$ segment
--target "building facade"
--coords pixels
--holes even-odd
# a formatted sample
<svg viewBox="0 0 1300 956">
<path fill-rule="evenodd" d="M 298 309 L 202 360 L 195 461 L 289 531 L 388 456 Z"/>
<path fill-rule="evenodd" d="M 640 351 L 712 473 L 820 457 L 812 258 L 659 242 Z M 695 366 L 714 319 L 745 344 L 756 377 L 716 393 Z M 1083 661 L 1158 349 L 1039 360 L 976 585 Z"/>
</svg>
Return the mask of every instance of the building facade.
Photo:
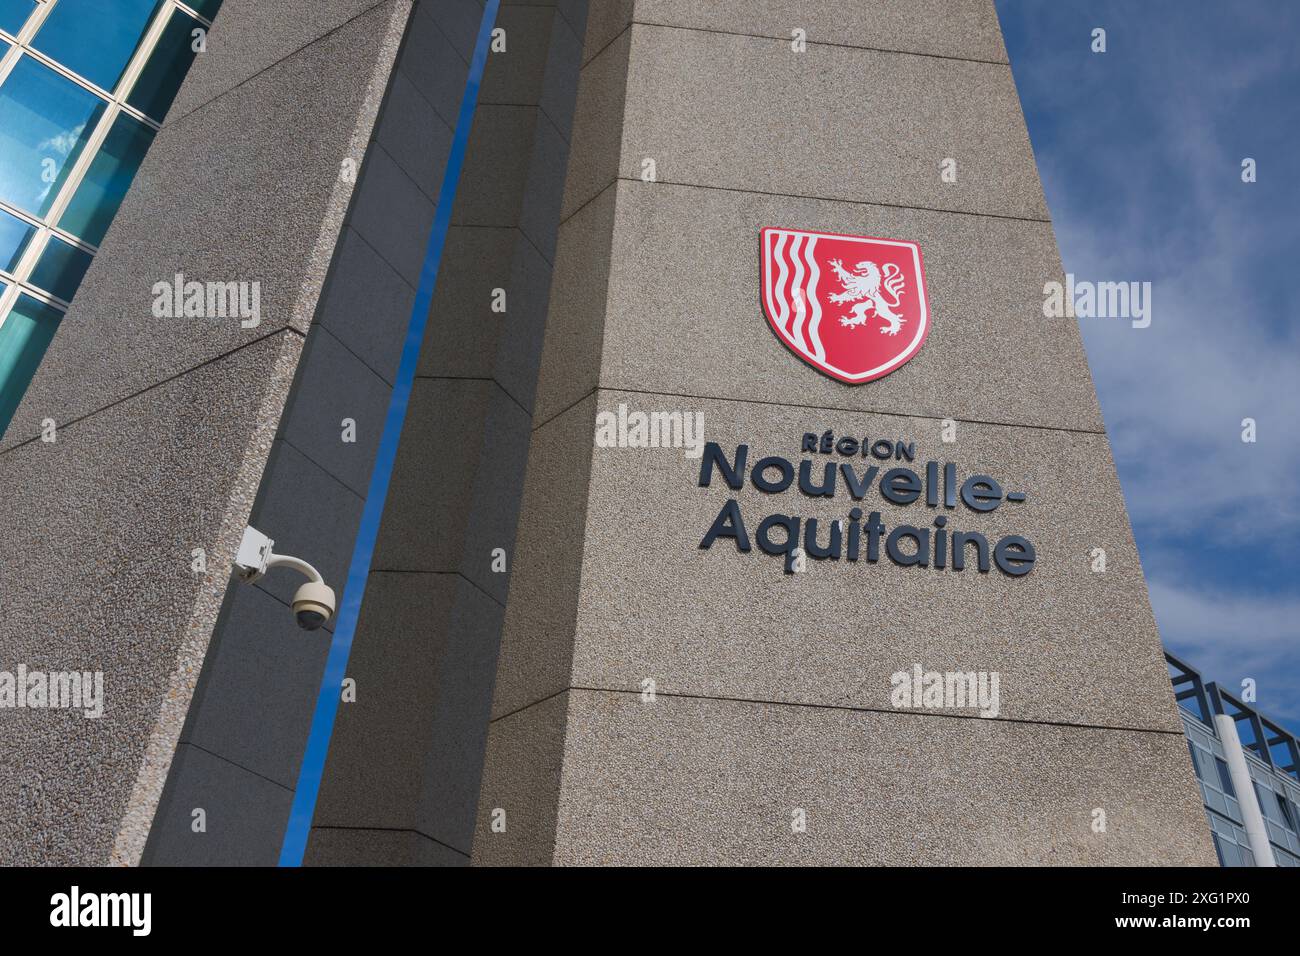
<svg viewBox="0 0 1300 956">
<path fill-rule="evenodd" d="M 682 4 L 679 0 L 310 0 L 151 4 L 122 76 L 83 76 L 45 33 L 78 0 L 2 3 L 10 77 L 41 66 L 104 104 L 53 203 L 4 206 L 36 236 L 0 279 L 24 344 L 5 353 L 14 408 L 0 450 L 8 513 L 0 529 L 0 671 L 102 672 L 103 717 L 29 706 L 0 711 L 0 832 L 5 862 L 159 864 L 1018 863 L 1214 865 L 1215 855 L 1076 323 L 1043 317 L 1043 288 L 1063 272 L 992 2 Z M 891 296 L 911 350 L 860 385 L 822 371 L 781 335 L 824 302 L 826 341 L 892 343 L 851 300 L 885 318 Z M 229 572 L 246 525 L 315 565 L 339 594 L 339 613 L 319 632 L 295 627 L 292 573 L 240 584 Z M 814 256 L 814 239 L 914 248 L 915 270 Z M 83 252 L 80 287 L 45 281 L 41 261 L 61 241 Z M 153 134 L 150 148 L 105 146 L 128 118 Z M 159 56 L 179 91 L 140 100 Z M 74 229 L 78 187 L 102 193 Z M 763 244 L 771 231 L 791 237 L 788 262 Z M 25 318 L 28 300 L 67 315 Z"/>
<path fill-rule="evenodd" d="M 1171 654 L 1166 654 L 1176 695 L 1182 711 L 1193 767 L 1200 787 L 1218 860 L 1222 866 L 1300 866 L 1300 741 L 1278 723 L 1212 682 L 1204 682 L 1199 672 Z"/>
<path fill-rule="evenodd" d="M 135 0 L 112 4 L 74 0 L 6 0 L 0 7 L 0 142 L 5 154 L 0 183 L 0 434 L 6 428 L 94 256 L 195 56 L 201 49 L 221 0 L 199 0 L 191 4 Z"/>
</svg>

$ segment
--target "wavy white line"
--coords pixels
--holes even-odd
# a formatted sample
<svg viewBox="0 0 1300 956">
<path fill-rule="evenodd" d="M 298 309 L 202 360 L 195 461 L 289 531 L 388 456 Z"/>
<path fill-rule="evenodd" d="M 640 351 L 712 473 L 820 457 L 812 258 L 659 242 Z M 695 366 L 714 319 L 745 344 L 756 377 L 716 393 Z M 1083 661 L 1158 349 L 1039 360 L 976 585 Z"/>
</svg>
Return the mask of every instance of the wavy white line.
<svg viewBox="0 0 1300 956">
<path fill-rule="evenodd" d="M 817 237 L 813 235 L 805 245 L 804 251 L 809 267 L 809 279 L 805 292 L 805 298 L 811 306 L 811 318 L 807 329 L 808 338 L 815 356 L 820 361 L 825 361 L 825 350 L 819 334 L 819 330 L 822 313 L 817 290 L 820 277 L 820 271 L 815 255 Z"/>
</svg>

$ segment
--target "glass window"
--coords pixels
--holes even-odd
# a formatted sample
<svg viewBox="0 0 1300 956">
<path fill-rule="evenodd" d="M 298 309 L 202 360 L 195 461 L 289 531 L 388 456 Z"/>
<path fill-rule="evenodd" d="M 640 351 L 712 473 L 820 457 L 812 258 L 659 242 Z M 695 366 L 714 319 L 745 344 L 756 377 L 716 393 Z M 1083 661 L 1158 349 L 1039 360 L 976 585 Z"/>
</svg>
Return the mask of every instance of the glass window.
<svg viewBox="0 0 1300 956">
<path fill-rule="evenodd" d="M 92 255 L 55 237 L 51 236 L 30 277 L 31 283 L 66 301 L 71 301 L 92 260 Z"/>
<path fill-rule="evenodd" d="M 61 185 L 84 147 L 88 135 L 107 106 L 102 99 L 43 66 L 31 57 L 23 56 L 0 88 L 0 198 L 25 211 L 44 216 L 51 206 Z"/>
<path fill-rule="evenodd" d="M 162 122 L 196 56 L 193 32 L 201 27 L 200 20 L 166 0 L 33 0 L 0 0 L 0 29 L 13 36 L 25 27 L 35 30 L 27 50 L 19 52 L 11 41 L 0 39 L 0 55 L 14 58 L 12 68 L 0 85 L 0 200 L 19 215 L 0 209 L 0 269 L 16 301 L 7 317 L 0 311 L 0 435 L 5 430 L 60 321 L 64 307 L 44 305 L 30 294 L 17 295 L 23 286 L 45 291 L 58 300 L 71 301 L 94 256 L 79 246 L 100 246 L 156 135 L 153 119 Z M 156 38 L 123 106 L 151 118 L 143 122 L 119 110 L 94 155 L 84 154 L 113 99 L 86 88 L 87 82 L 115 94 L 130 62 L 143 47 L 146 34 Z M 216 16 L 221 0 L 187 0 L 185 6 L 209 20 Z M 62 240 L 48 233 L 55 226 L 80 242 Z M 71 180 L 74 167 L 85 171 L 73 187 Z M 65 207 L 57 223 L 50 211 L 57 205 Z M 36 256 L 32 244 L 44 238 L 45 245 Z M 44 14 L 37 29 L 33 14 Z M 20 217 L 41 220 L 35 227 Z M 58 64 L 46 67 L 43 56 Z"/>
<path fill-rule="evenodd" d="M 1196 752 L 1196 746 L 1188 739 L 1187 743 L 1194 771 L 1197 777 L 1201 779 L 1202 775 L 1200 765 Z"/>
<path fill-rule="evenodd" d="M 1265 797 L 1266 792 L 1269 798 L 1276 796 L 1271 789 L 1261 788 L 1258 782 L 1252 781 L 1253 786 L 1258 804 L 1265 818 L 1275 823 L 1280 823 L 1281 821 L 1276 804 L 1271 800 Z"/>
<path fill-rule="evenodd" d="M 201 15 L 210 21 L 214 19 L 221 5 L 222 0 L 189 0 L 187 5 Z"/>
<path fill-rule="evenodd" d="M 26 295 L 20 295 L 12 310 L 0 325 L 0 428 L 7 427 L 62 318 L 61 312 Z"/>
<path fill-rule="evenodd" d="M 18 33 L 36 6 L 35 0 L 0 0 L 0 28 L 15 36 Z"/>
<path fill-rule="evenodd" d="M 164 118 L 196 56 L 192 31 L 201 27 L 198 21 L 177 10 L 170 19 L 154 51 L 128 97 L 128 103 L 159 122 Z"/>
<path fill-rule="evenodd" d="M 1215 761 L 1218 772 L 1221 788 L 1227 795 L 1235 797 L 1235 790 L 1233 786 L 1229 769 L 1224 761 L 1216 756 Z"/>
<path fill-rule="evenodd" d="M 118 114 L 100 150 L 92 161 L 82 181 L 60 221 L 58 226 L 94 246 L 100 245 L 155 135 L 153 130 L 126 114 Z"/>
<path fill-rule="evenodd" d="M 1295 832 L 1296 828 L 1295 821 L 1292 814 L 1292 807 L 1283 795 L 1274 793 L 1282 819 L 1287 828 Z"/>
<path fill-rule="evenodd" d="M 35 227 L 8 213 L 0 210 L 0 268 L 12 273 L 35 232 Z"/>
<path fill-rule="evenodd" d="M 157 0 L 114 0 L 110 3 L 103 0 L 59 0 L 37 33 L 32 46 L 74 72 L 109 91 L 114 89 L 146 30 L 156 8 L 162 4 Z"/>
</svg>

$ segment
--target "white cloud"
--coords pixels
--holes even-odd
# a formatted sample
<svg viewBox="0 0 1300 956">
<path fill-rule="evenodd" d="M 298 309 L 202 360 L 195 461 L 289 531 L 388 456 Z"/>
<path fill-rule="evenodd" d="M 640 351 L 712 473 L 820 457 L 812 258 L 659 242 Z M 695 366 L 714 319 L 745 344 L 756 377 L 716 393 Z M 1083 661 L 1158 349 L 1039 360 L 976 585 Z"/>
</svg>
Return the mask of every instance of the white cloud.
<svg viewBox="0 0 1300 956">
<path fill-rule="evenodd" d="M 1273 597 L 1217 592 L 1199 584 L 1174 585 L 1152 580 L 1148 582 L 1153 604 L 1162 632 L 1174 639 L 1166 640 L 1172 652 L 1184 658 L 1208 680 L 1216 681 L 1239 697 L 1243 678 L 1254 679 L 1259 697 L 1255 705 L 1265 714 L 1283 721 L 1293 733 L 1297 732 L 1296 720 L 1300 717 L 1300 647 L 1295 638 L 1296 621 L 1300 619 L 1300 600 L 1290 596 Z"/>
</svg>

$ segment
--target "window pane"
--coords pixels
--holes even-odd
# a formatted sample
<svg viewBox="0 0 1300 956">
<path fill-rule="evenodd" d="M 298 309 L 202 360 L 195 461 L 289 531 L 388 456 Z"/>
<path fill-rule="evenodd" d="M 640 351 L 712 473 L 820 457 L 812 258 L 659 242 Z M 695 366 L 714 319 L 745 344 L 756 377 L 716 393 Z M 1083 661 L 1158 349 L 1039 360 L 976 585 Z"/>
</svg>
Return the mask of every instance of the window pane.
<svg viewBox="0 0 1300 956">
<path fill-rule="evenodd" d="M 1252 786 L 1254 790 L 1258 804 L 1265 818 L 1274 822 L 1280 822 L 1277 810 L 1275 805 L 1265 798 L 1264 793 L 1259 786 L 1258 782 L 1252 781 Z M 1267 790 L 1269 797 L 1273 796 L 1272 790 Z"/>
<path fill-rule="evenodd" d="M 0 0 L 0 29 L 16 35 L 36 6 L 35 0 Z"/>
<path fill-rule="evenodd" d="M 153 130 L 126 114 L 119 114 L 99 151 L 88 168 L 86 174 L 59 222 L 60 227 L 88 243 L 99 246 L 126 193 L 155 134 Z"/>
<path fill-rule="evenodd" d="M 50 70 L 29 56 L 23 56 L 0 88 L 0 198 L 28 212 L 44 215 L 52 204 L 58 190 L 84 146 L 87 137 L 106 106 L 103 100 Z"/>
<path fill-rule="evenodd" d="M 1219 775 L 1220 783 L 1222 790 L 1230 796 L 1236 796 L 1228 767 L 1224 761 L 1216 756 L 1215 760 Z"/>
<path fill-rule="evenodd" d="M 192 31 L 201 27 L 197 20 L 177 10 L 170 19 L 154 51 L 128 97 L 128 103 L 158 121 L 163 119 L 196 56 Z"/>
<path fill-rule="evenodd" d="M 12 272 L 35 231 L 35 227 L 5 212 L 0 211 L 0 269 Z"/>
<path fill-rule="evenodd" d="M 1290 805 L 1283 796 L 1279 794 L 1275 794 L 1279 810 L 1282 820 L 1288 829 L 1295 831 L 1295 824 L 1292 818 Z"/>
<path fill-rule="evenodd" d="M 63 316 L 59 311 L 25 295 L 20 295 L 9 315 L 0 324 L 0 435 L 7 428 Z"/>
<path fill-rule="evenodd" d="M 204 17 L 210 21 L 213 20 L 221 5 L 222 0 L 189 0 L 187 5 Z"/>
<path fill-rule="evenodd" d="M 159 0 L 59 0 L 35 37 L 33 46 L 72 71 L 110 91 L 115 87 L 146 29 Z"/>
<path fill-rule="evenodd" d="M 66 301 L 71 301 L 92 260 L 91 254 L 51 236 L 30 277 L 31 283 Z"/>
</svg>

